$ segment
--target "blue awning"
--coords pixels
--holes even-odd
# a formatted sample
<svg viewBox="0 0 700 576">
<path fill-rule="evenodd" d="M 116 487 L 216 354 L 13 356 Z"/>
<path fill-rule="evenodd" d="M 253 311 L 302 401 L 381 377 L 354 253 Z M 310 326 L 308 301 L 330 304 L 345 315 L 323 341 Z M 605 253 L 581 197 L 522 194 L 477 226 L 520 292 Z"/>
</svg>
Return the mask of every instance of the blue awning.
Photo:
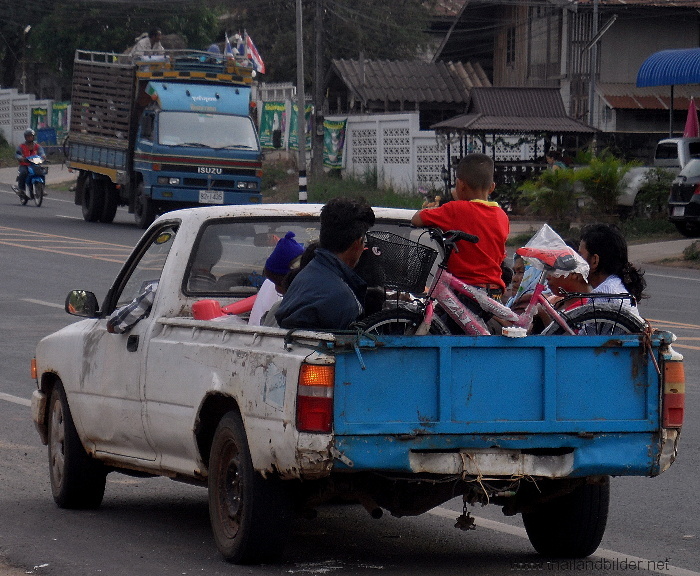
<svg viewBox="0 0 700 576">
<path fill-rule="evenodd" d="M 669 86 L 683 84 L 700 84 L 700 48 L 693 48 L 689 49 L 666 50 L 655 53 L 648 57 L 639 69 L 636 83 L 637 87 L 662 86 Z"/>
</svg>

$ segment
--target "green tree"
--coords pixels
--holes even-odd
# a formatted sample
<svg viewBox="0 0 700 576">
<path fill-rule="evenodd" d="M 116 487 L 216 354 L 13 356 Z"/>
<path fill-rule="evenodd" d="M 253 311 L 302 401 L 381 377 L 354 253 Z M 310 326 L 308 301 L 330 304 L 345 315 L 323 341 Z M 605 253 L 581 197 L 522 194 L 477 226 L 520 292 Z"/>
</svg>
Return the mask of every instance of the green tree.
<svg viewBox="0 0 700 576">
<path fill-rule="evenodd" d="M 216 32 L 218 11 L 209 7 L 201 0 L 173 0 L 156 4 L 127 0 L 120 2 L 101 0 L 64 0 L 56 3 L 54 7 L 32 31 L 33 58 L 53 67 L 65 77 L 71 77 L 75 50 L 80 49 L 121 53 L 135 43 L 135 38 L 154 27 L 160 27 L 164 34 L 178 34 L 184 37 L 190 47 L 202 49 L 212 41 Z"/>
<path fill-rule="evenodd" d="M 373 0 L 317 0 L 322 2 L 324 37 L 323 55 L 325 71 L 331 59 L 357 59 L 361 52 L 367 59 L 412 59 L 426 46 L 429 39 L 426 32 L 430 15 L 425 2 L 418 0 L 394 0 L 390 2 L 377 2 Z M 267 71 L 264 81 L 296 81 L 296 0 L 238 0 L 228 8 L 233 15 L 230 23 L 233 33 L 246 30 L 253 39 L 266 64 Z M 309 85 L 315 56 L 314 31 L 315 0 L 303 0 L 303 24 L 305 76 Z"/>
</svg>

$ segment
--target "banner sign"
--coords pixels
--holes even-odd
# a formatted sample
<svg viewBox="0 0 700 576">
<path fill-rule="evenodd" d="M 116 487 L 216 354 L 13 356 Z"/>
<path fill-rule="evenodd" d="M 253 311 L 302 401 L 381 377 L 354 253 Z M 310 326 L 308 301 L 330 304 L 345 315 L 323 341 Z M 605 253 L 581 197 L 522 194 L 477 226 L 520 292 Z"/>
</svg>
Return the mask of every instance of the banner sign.
<svg viewBox="0 0 700 576">
<path fill-rule="evenodd" d="M 36 131 L 40 129 L 48 127 L 48 109 L 44 107 L 32 107 L 31 110 L 30 127 Z"/>
<path fill-rule="evenodd" d="M 292 106 L 292 111 L 290 124 L 289 141 L 289 149 L 298 150 L 298 132 L 297 123 L 299 114 L 298 113 L 298 106 L 295 102 Z M 305 108 L 306 129 L 305 133 L 306 139 L 306 150 L 311 150 L 312 118 L 313 107 L 311 104 L 307 104 Z"/>
<path fill-rule="evenodd" d="M 68 132 L 69 126 L 69 109 L 70 101 L 62 101 L 52 103 L 51 120 L 50 125 L 55 128 L 58 134 L 63 134 Z"/>
<path fill-rule="evenodd" d="M 343 152 L 347 122 L 347 118 L 338 120 L 325 119 L 323 124 L 324 132 L 323 165 L 327 167 L 336 168 L 343 168 Z"/>
<path fill-rule="evenodd" d="M 283 148 L 286 123 L 286 106 L 284 102 L 272 102 L 264 102 L 261 113 L 259 135 L 261 147 L 266 148 Z"/>
</svg>

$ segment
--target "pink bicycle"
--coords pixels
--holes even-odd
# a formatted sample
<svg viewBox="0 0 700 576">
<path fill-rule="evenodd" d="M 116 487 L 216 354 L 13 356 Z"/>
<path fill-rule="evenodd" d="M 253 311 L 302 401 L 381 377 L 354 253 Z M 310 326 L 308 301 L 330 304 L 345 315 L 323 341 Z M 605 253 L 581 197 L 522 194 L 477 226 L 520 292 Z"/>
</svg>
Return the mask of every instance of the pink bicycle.
<svg viewBox="0 0 700 576">
<path fill-rule="evenodd" d="M 542 267 L 537 283 L 524 311 L 519 314 L 490 297 L 485 290 L 465 284 L 447 271 L 447 263 L 458 241 L 479 242 L 476 236 L 455 230 L 444 232 L 437 229 L 427 229 L 428 234 L 442 247 L 444 256 L 437 269 L 426 295 L 415 297 L 424 290 L 429 273 L 437 256 L 437 252 L 426 246 L 389 232 L 373 231 L 368 234 L 368 242 L 384 266 L 386 287 L 393 288 L 400 294 L 412 294 L 410 303 L 398 298 L 390 303 L 388 308 L 366 318 L 359 325 L 367 333 L 380 334 L 448 334 L 525 336 L 532 327 L 533 319 L 541 307 L 551 320 L 541 334 L 604 335 L 642 333 L 646 322 L 623 307 L 625 299 L 634 300 L 630 293 L 621 295 L 569 293 L 564 296 L 564 301 L 579 299 L 585 303 L 566 312 L 555 309 L 544 294 L 547 278 L 554 273 L 571 273 L 577 265 L 571 249 L 536 249 L 527 247 L 519 248 L 516 252 L 525 258 L 538 260 Z"/>
</svg>

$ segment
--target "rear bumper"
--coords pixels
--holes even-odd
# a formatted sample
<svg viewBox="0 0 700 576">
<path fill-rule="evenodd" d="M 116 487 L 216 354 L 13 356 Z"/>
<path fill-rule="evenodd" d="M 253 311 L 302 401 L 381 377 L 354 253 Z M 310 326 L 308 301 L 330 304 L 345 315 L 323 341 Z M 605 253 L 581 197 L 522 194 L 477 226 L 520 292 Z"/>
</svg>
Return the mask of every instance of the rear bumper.
<svg viewBox="0 0 700 576">
<path fill-rule="evenodd" d="M 200 190 L 192 188 L 172 188 L 157 186 L 153 186 L 151 194 L 152 200 L 158 203 L 177 203 L 186 204 L 192 206 L 200 206 L 206 204 L 200 203 Z M 262 194 L 257 191 L 235 191 L 225 190 L 223 193 L 223 202 L 209 202 L 213 205 L 229 205 L 258 204 L 262 203 Z"/>
<path fill-rule="evenodd" d="M 507 478 L 524 475 L 549 478 L 580 477 L 595 475 L 628 476 L 656 476 L 668 468 L 675 458 L 680 433 L 676 430 L 666 430 L 661 433 L 605 433 L 586 435 L 510 435 L 506 437 L 468 436 L 420 436 L 406 440 L 389 436 L 335 437 L 335 449 L 343 456 L 343 460 L 337 458 L 334 467 L 339 470 L 350 468 L 354 471 L 380 470 L 407 473 L 422 473 L 468 477 L 486 476 Z"/>
<path fill-rule="evenodd" d="M 700 197 L 693 197 L 690 202 L 668 202 L 668 208 L 669 220 L 672 222 L 700 222 Z"/>
</svg>

